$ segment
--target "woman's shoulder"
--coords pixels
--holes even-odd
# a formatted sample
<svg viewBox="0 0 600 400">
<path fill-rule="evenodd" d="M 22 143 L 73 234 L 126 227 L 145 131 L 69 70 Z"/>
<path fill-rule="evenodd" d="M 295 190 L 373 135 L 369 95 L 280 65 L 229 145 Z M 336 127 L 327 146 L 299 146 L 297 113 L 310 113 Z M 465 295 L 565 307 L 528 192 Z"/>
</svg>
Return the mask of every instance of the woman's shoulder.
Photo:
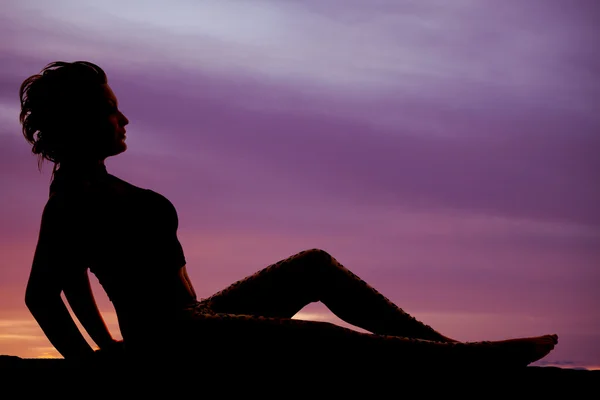
<svg viewBox="0 0 600 400">
<path fill-rule="evenodd" d="M 75 211 L 78 209 L 78 205 L 81 204 L 81 200 L 75 195 L 69 193 L 59 192 L 53 192 L 49 197 L 44 206 L 43 211 L 43 218 L 54 217 L 52 216 L 61 217 L 67 217 L 75 215 Z"/>
<path fill-rule="evenodd" d="M 108 186 L 112 189 L 122 193 L 129 193 L 139 191 L 145 191 L 147 190 L 139 186 L 135 185 L 130 182 L 126 180 L 111 174 L 107 175 Z"/>
<path fill-rule="evenodd" d="M 42 212 L 41 221 L 40 239 L 44 237 L 52 242 L 65 235 L 73 236 L 77 229 L 81 221 L 81 216 L 76 205 L 77 203 L 72 201 L 69 197 L 62 193 L 53 193 L 47 200 Z"/>
<path fill-rule="evenodd" d="M 83 210 L 87 209 L 103 196 L 100 194 L 106 190 L 100 185 L 84 181 L 70 181 L 66 182 L 58 180 L 54 180 L 51 185 L 48 198 L 44 207 L 44 214 L 55 215 L 66 217 L 80 215 Z"/>
<path fill-rule="evenodd" d="M 160 193 L 155 190 L 145 187 L 136 185 L 130 182 L 118 177 L 108 174 L 109 178 L 111 181 L 111 187 L 118 192 L 122 193 L 126 193 L 134 195 L 140 195 L 144 198 L 150 200 L 168 200 L 164 195 Z"/>
</svg>

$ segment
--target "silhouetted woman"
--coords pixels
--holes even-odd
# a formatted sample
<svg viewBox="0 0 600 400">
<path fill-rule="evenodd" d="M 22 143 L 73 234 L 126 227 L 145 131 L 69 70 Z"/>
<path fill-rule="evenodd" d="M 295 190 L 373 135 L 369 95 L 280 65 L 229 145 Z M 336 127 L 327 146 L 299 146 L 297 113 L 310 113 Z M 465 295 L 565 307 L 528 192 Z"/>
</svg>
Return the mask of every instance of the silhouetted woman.
<svg viewBox="0 0 600 400">
<path fill-rule="evenodd" d="M 41 163 L 44 159 L 55 163 L 49 196 L 43 211 L 38 240 L 25 297 L 26 305 L 52 344 L 68 360 L 80 361 L 93 360 L 97 354 L 88 344 L 77 327 L 61 297 L 62 291 L 78 319 L 102 352 L 109 353 L 121 345 L 113 339 L 95 303 L 88 277 L 88 269 L 95 274 L 114 306 L 127 355 L 136 360 L 159 356 L 175 358 L 222 357 L 261 355 L 304 358 L 319 362 L 370 357 L 374 360 L 396 360 L 406 364 L 524 366 L 547 355 L 558 341 L 556 335 L 491 342 L 460 343 L 445 336 L 410 316 L 343 266 L 325 251 L 317 249 L 306 250 L 273 264 L 199 302 L 186 271 L 186 258 L 177 237 L 178 216 L 170 201 L 157 192 L 135 186 L 108 173 L 104 164 L 105 159 L 125 152 L 127 119 L 119 109 L 117 100 L 102 69 L 92 63 L 80 61 L 71 63 L 55 62 L 24 81 L 20 89 L 22 131 Z M 293 316 L 309 303 L 321 301 L 339 318 L 372 333 L 364 333 L 325 322 L 294 320 Z"/>
</svg>

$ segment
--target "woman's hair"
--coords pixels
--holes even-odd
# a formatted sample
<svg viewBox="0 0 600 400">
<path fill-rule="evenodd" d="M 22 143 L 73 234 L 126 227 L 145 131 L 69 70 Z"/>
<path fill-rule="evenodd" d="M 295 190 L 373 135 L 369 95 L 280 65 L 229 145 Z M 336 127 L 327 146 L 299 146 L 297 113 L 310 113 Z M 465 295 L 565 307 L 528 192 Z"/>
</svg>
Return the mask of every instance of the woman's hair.
<svg viewBox="0 0 600 400">
<path fill-rule="evenodd" d="M 53 175 L 62 160 L 72 152 L 77 150 L 76 142 L 85 139 L 81 136 L 77 137 L 78 131 L 85 130 L 90 118 L 98 113 L 101 85 L 108 83 L 105 72 L 98 66 L 90 62 L 84 61 L 67 62 L 57 61 L 46 65 L 39 74 L 33 75 L 26 79 L 22 84 L 19 91 L 21 104 L 20 119 L 23 134 L 28 142 L 32 145 L 32 152 L 38 156 L 38 168 L 41 169 L 42 161 L 47 160 L 53 162 L 54 166 Z"/>
</svg>

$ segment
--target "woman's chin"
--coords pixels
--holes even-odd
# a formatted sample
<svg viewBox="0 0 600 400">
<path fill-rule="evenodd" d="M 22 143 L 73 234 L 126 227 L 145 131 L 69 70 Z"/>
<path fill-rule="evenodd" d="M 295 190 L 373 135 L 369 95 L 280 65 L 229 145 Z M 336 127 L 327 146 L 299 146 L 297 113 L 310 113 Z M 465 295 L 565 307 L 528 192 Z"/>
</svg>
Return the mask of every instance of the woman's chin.
<svg viewBox="0 0 600 400">
<path fill-rule="evenodd" d="M 124 142 L 120 142 L 111 152 L 110 150 L 108 157 L 113 156 L 115 156 L 124 152 L 127 150 L 127 146 Z"/>
</svg>

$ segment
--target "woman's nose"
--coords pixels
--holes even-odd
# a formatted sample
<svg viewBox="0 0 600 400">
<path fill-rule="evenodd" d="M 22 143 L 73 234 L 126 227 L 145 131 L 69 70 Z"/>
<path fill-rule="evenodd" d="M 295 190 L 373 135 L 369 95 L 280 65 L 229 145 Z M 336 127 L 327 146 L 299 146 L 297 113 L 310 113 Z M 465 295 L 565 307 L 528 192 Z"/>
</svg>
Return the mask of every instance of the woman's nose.
<svg viewBox="0 0 600 400">
<path fill-rule="evenodd" d="M 121 114 L 121 121 L 123 126 L 127 125 L 129 122 L 129 121 L 126 116 L 122 113 Z"/>
</svg>

